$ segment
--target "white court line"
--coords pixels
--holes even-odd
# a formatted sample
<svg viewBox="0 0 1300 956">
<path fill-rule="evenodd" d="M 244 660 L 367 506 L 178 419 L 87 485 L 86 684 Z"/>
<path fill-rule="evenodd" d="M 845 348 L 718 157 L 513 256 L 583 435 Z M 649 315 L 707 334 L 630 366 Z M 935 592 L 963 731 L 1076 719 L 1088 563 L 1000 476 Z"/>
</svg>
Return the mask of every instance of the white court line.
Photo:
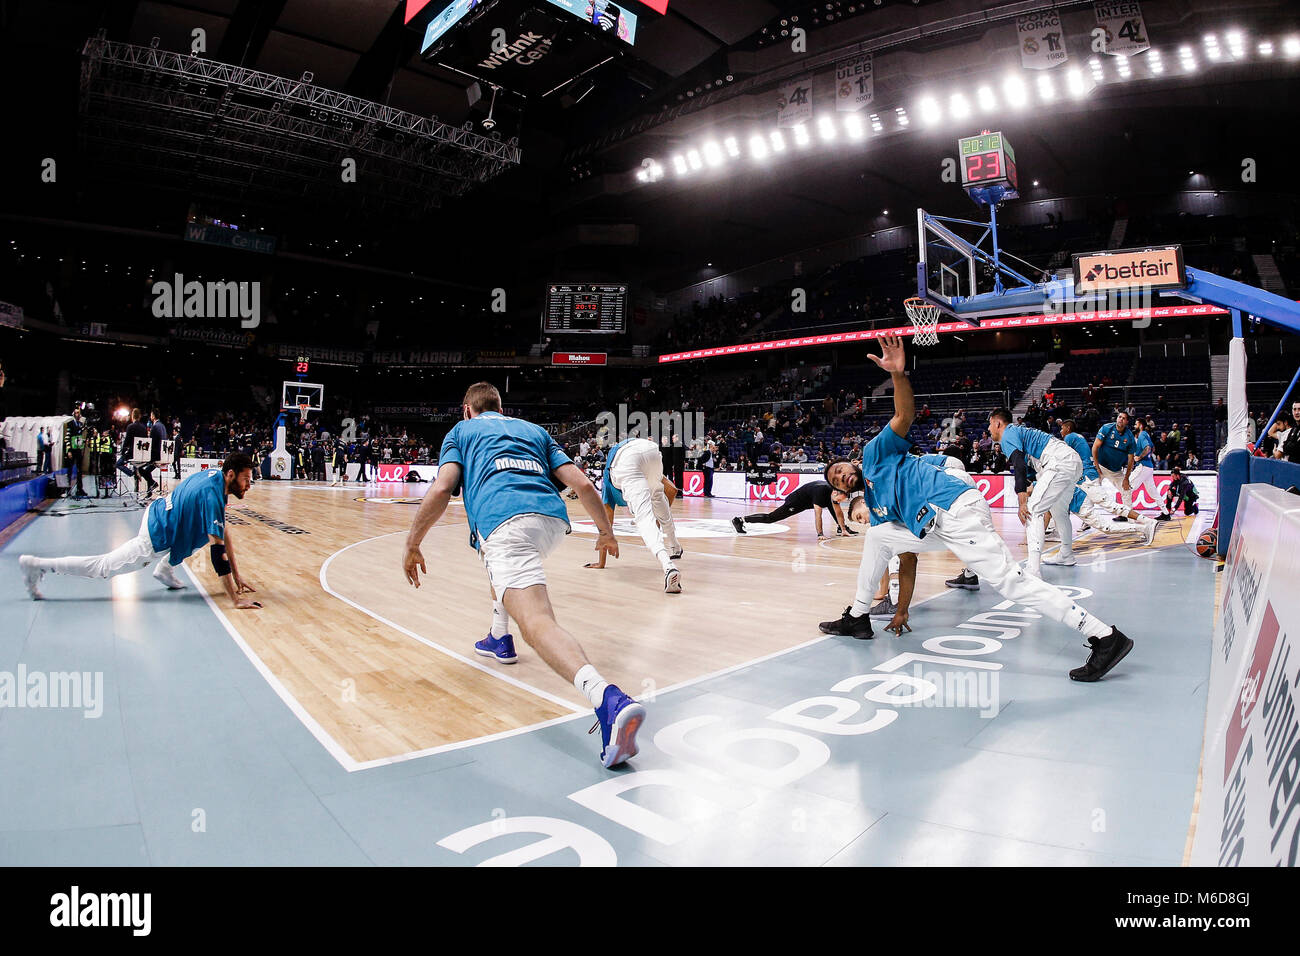
<svg viewBox="0 0 1300 956">
<path fill-rule="evenodd" d="M 249 646 L 187 565 L 182 564 L 194 587 L 241 650 L 281 700 L 325 749 L 333 757 L 349 772 L 364 768 L 312 717 Z"/>
<path fill-rule="evenodd" d="M 393 628 L 470 666 L 550 700 L 575 712 L 569 715 L 501 732 L 367 761 L 357 761 L 312 717 L 251 648 L 187 566 L 186 573 L 226 631 L 276 694 L 330 755 L 348 772 L 360 771 L 481 745 L 576 720 L 588 714 L 585 710 L 438 645 L 331 590 L 326 582 L 326 571 L 333 558 L 355 546 L 405 532 L 394 532 L 354 543 L 330 556 L 321 567 L 320 580 L 323 589 L 345 603 Z M 677 683 L 656 691 L 656 697 L 755 666 L 832 639 L 837 635 L 823 635 L 784 649 Z M 945 589 L 913 603 L 913 609 L 952 592 Z M 713 557 L 786 564 L 768 560 L 734 555 L 708 554 Z"/>
<path fill-rule="evenodd" d="M 319 577 L 320 584 L 325 591 L 352 607 L 423 644 L 473 668 L 520 689 L 533 694 L 575 713 L 586 713 L 583 709 L 555 695 L 522 681 L 502 673 L 500 669 L 495 669 L 458 653 L 421 635 L 338 593 L 329 586 L 326 579 L 328 568 L 334 559 L 351 549 L 383 538 L 405 534 L 405 532 L 392 532 L 356 542 L 330 555 L 321 567 Z"/>
</svg>

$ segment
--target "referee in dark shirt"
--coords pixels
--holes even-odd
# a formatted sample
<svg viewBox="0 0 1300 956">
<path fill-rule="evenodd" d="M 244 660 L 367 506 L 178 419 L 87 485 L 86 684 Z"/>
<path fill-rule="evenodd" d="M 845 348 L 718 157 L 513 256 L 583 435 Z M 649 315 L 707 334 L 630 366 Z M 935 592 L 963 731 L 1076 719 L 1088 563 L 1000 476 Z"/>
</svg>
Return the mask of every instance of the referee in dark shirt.
<svg viewBox="0 0 1300 956">
<path fill-rule="evenodd" d="M 743 517 L 733 517 L 732 523 L 738 533 L 745 534 L 744 523 L 774 523 L 811 508 L 815 510 L 815 521 L 818 538 L 824 537 L 822 526 L 822 509 L 830 509 L 837 526 L 837 534 L 857 534 L 846 528 L 844 516 L 839 504 L 833 499 L 831 486 L 825 480 L 817 480 L 800 486 L 786 498 L 785 502 L 771 512 L 751 514 Z"/>
</svg>

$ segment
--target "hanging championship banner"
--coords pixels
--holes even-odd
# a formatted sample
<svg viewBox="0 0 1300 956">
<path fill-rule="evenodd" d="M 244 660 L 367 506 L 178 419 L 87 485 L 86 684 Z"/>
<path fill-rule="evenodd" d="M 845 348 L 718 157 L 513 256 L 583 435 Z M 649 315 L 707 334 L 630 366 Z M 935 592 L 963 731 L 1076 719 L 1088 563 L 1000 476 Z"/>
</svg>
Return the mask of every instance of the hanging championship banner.
<svg viewBox="0 0 1300 956">
<path fill-rule="evenodd" d="M 812 116 L 812 83 L 810 77 L 779 87 L 777 105 L 777 127 L 794 127 L 810 121 Z"/>
<path fill-rule="evenodd" d="M 837 111 L 856 112 L 872 104 L 874 96 L 873 61 L 870 54 L 864 54 L 836 64 L 836 107 Z"/>
<path fill-rule="evenodd" d="M 1061 66 L 1068 58 L 1064 44 L 1064 38 L 1058 10 L 1052 9 L 1038 13 L 1017 17 L 1017 30 L 1022 66 L 1027 69 L 1043 70 Z"/>
<path fill-rule="evenodd" d="M 1097 24 L 1105 33 L 1103 52 L 1112 55 L 1131 56 L 1148 50 L 1150 45 L 1139 2 L 1135 0 L 1123 0 L 1123 2 L 1095 2 L 1094 7 Z"/>
</svg>

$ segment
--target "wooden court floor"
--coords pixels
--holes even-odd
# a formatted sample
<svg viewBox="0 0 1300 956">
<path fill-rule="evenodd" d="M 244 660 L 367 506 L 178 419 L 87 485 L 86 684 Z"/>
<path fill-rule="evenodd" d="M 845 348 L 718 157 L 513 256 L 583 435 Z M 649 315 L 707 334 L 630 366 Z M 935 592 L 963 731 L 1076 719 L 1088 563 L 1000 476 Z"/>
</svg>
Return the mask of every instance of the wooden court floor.
<svg viewBox="0 0 1300 956">
<path fill-rule="evenodd" d="M 259 611 L 232 610 L 203 552 L 186 562 L 191 574 L 210 596 L 213 607 L 303 720 L 337 752 L 358 766 L 386 762 L 591 712 L 585 700 L 517 638 L 520 662 L 509 666 L 473 655 L 473 646 L 489 629 L 491 608 L 486 572 L 470 547 L 463 509 L 457 500 L 422 545 L 430 574 L 418 591 L 406 583 L 400 565 L 404 538 L 425 485 L 374 484 L 332 488 L 324 484 L 259 481 L 242 502 L 231 499 L 227 515 L 242 573 L 265 606 Z M 816 622 L 837 616 L 853 597 L 862 538 L 817 539 L 811 511 L 741 537 L 731 532 L 730 517 L 772 506 L 731 500 L 680 499 L 673 508 L 683 546 L 683 594 L 664 594 L 660 569 L 620 511 L 615 523 L 622 553 L 603 570 L 585 569 L 595 536 L 581 531 L 586 515 L 570 502 L 575 528 L 546 563 L 550 596 L 560 623 L 576 636 L 602 675 L 641 698 L 748 663 L 820 637 Z M 945 553 L 921 555 L 915 602 L 941 592 L 959 565 Z M 1142 547 L 1137 540 L 1090 534 L 1075 545 L 1081 562 L 1105 561 Z M 1023 531 L 1012 512 L 993 512 L 1015 556 L 1024 556 Z M 1163 524 L 1155 546 L 1182 545 L 1190 521 Z"/>
</svg>

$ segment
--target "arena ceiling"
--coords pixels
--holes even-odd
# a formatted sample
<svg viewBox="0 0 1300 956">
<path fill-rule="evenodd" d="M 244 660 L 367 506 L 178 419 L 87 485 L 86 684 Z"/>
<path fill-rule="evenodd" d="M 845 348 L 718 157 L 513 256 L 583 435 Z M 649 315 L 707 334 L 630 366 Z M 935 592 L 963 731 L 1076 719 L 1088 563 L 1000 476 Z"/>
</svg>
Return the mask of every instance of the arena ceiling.
<svg viewBox="0 0 1300 956">
<path fill-rule="evenodd" d="M 642 8 L 637 44 L 589 76 L 591 90 L 569 87 L 547 97 L 500 102 L 501 134 L 520 138 L 523 162 L 442 209 L 421 214 L 423 229 L 452 221 L 466 243 L 491 242 L 502 220 L 511 222 L 509 242 L 546 253 L 583 243 L 576 227 L 583 223 L 636 223 L 635 246 L 588 250 L 578 255 L 594 269 L 629 271 L 670 283 L 693 275 L 706 260 L 727 267 L 820 241 L 904 222 L 918 204 L 960 210 L 960 193 L 937 176 L 937 163 L 959 131 L 953 125 L 884 139 L 862 151 L 811 150 L 806 157 L 743 174 L 725 170 L 677 182 L 636 183 L 632 175 L 645 157 L 660 159 L 710 133 L 773 127 L 775 87 L 805 69 L 808 58 L 867 46 L 877 53 L 876 97 L 883 107 L 910 102 L 926 83 L 946 89 L 1008 62 L 1016 50 L 1011 14 L 1051 5 L 1030 0 L 1007 4 L 972 0 L 834 0 L 815 4 L 788 0 L 670 0 L 665 17 Z M 5 109 L 70 153 L 77 120 L 77 73 L 84 41 L 102 29 L 112 39 L 174 51 L 188 51 L 195 27 L 204 30 L 208 58 L 294 79 L 310 71 L 313 84 L 455 125 L 481 122 L 487 101 L 471 106 L 465 92 L 474 79 L 420 59 L 418 35 L 404 25 L 401 0 L 7 0 L 2 7 L 8 87 L 27 93 Z M 1288 72 L 1221 71 L 1035 110 L 999 123 L 1016 144 L 1022 168 L 1054 195 L 1179 188 L 1188 170 L 1232 172 L 1243 141 L 1262 154 L 1286 141 L 1269 130 L 1295 127 L 1289 103 L 1295 68 Z M 1153 35 L 1165 45 L 1198 41 L 1203 31 L 1239 20 L 1252 29 L 1295 29 L 1296 9 L 1284 0 L 1144 0 L 1142 6 Z M 781 20 L 797 16 L 809 27 L 810 53 L 797 56 L 779 36 Z M 153 183 L 113 183 L 117 199 L 144 198 Z M 56 151 L 48 140 L 16 148 L 40 156 Z M 281 212 L 309 219 L 321 210 L 281 205 Z M 1077 0 L 1061 0 L 1060 9 L 1083 9 Z M 95 169 L 86 169 L 86 186 L 95 186 Z"/>
</svg>

